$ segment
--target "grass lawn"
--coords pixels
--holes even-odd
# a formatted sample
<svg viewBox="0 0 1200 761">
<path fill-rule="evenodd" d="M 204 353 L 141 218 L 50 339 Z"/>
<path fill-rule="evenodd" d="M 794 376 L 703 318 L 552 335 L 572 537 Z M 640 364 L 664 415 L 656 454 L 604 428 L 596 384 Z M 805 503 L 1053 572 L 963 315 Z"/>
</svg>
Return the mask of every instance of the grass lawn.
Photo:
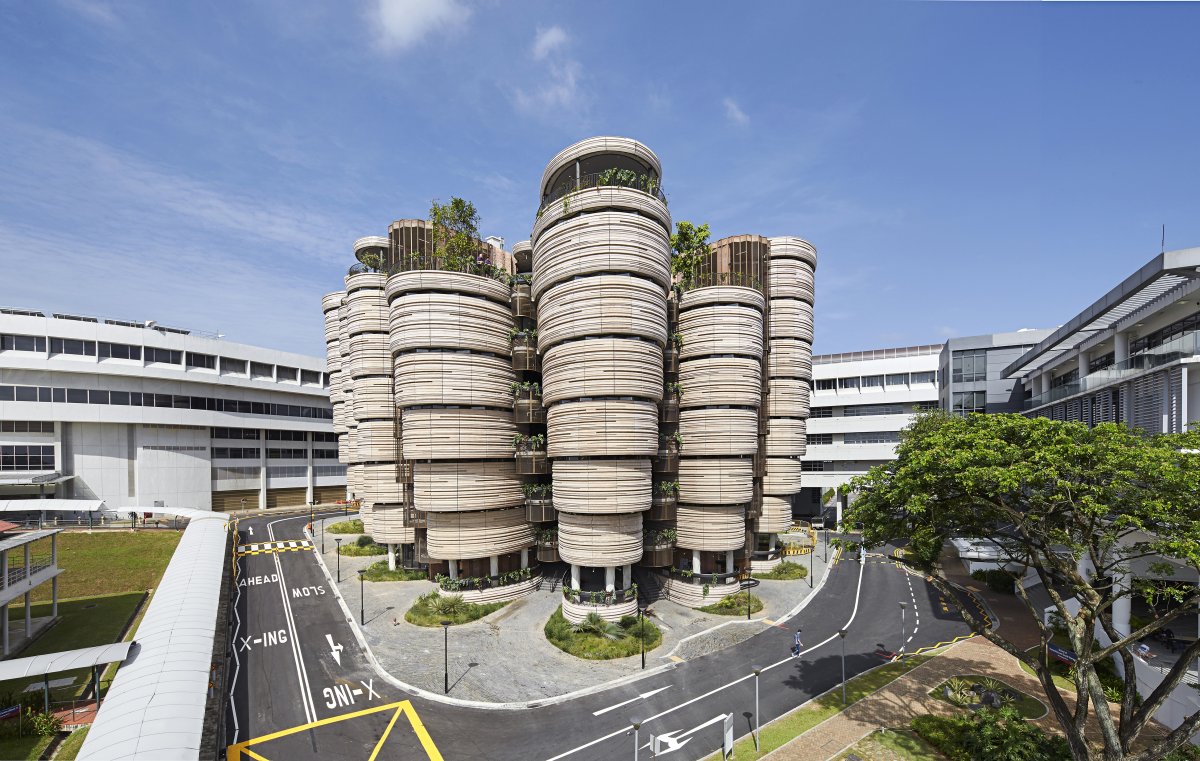
<svg viewBox="0 0 1200 761">
<path fill-rule="evenodd" d="M 892 761 L 897 758 L 913 761 L 943 761 L 944 757 L 939 752 L 910 730 L 894 730 L 884 729 L 875 732 L 860 741 L 843 753 L 836 757 L 839 761 L 845 761 L 853 756 L 863 761 Z"/>
<path fill-rule="evenodd" d="M 405 614 L 406 621 L 415 625 L 433 627 L 440 626 L 443 620 L 450 621 L 452 625 L 467 623 L 483 617 L 504 607 L 508 602 L 480 604 L 465 602 L 460 595 L 441 595 L 436 589 L 419 597 Z"/>
<path fill-rule="evenodd" d="M 83 742 L 86 737 L 90 727 L 86 726 L 73 731 L 59 746 L 54 756 L 55 761 L 74 761 L 82 747 Z"/>
<path fill-rule="evenodd" d="M 1110 701 L 1119 702 L 1124 691 L 1123 681 L 1116 671 L 1110 659 L 1104 659 L 1096 664 L 1096 670 Z M 1059 689 L 1074 694 L 1076 685 L 1069 676 L 1071 666 L 1050 657 L 1050 670 L 1055 684 Z M 1068 649 L 1073 649 L 1069 640 L 1065 635 L 1055 633 L 1052 638 L 1052 643 Z M 1025 651 L 1036 658 L 1042 658 L 1044 654 L 1040 645 Z M 1024 662 L 1020 662 L 1021 668 L 1027 673 L 1036 678 L 1036 672 Z M 1136 700 L 1140 703 L 1140 695 Z"/>
<path fill-rule="evenodd" d="M 0 759 L 7 761 L 37 761 L 53 739 L 52 735 L 44 737 L 27 735 L 23 737 L 0 739 Z"/>
<path fill-rule="evenodd" d="M 699 608 L 701 612 L 719 615 L 745 615 L 747 611 L 747 595 L 750 595 L 749 608 L 751 613 L 758 612 L 763 609 L 763 601 L 758 597 L 748 592 L 742 591 L 726 597 L 715 603 Z"/>
<path fill-rule="evenodd" d="M 794 580 L 807 578 L 808 574 L 808 569 L 801 565 L 787 561 L 782 561 L 769 571 L 763 572 L 756 572 L 752 574 L 754 578 L 770 580 Z"/>
<path fill-rule="evenodd" d="M 662 644 L 662 633 L 654 623 L 644 618 L 639 626 L 636 616 L 626 616 L 621 622 L 605 625 L 595 622 L 595 628 L 602 626 L 615 639 L 593 631 L 572 631 L 572 624 L 563 617 L 561 605 L 546 622 L 544 632 L 548 640 L 561 650 L 577 657 L 592 660 L 602 660 L 625 657 L 641 654 L 643 637 L 647 653 Z"/>
<path fill-rule="evenodd" d="M 58 535 L 58 565 L 65 570 L 59 577 L 59 599 L 148 590 L 157 585 L 181 537 L 181 532 L 163 529 L 133 532 L 106 531 L 89 534 L 81 531 L 64 531 Z M 51 588 L 48 583 L 33 590 L 32 600 L 50 600 Z"/>
<path fill-rule="evenodd" d="M 1025 719 L 1039 719 L 1047 715 L 1048 709 L 1042 701 L 998 679 L 976 675 L 960 675 L 947 680 L 929 692 L 930 696 L 961 708 L 967 708 L 970 703 L 979 703 L 979 697 L 968 690 L 971 685 L 978 683 L 993 691 L 1003 688 L 1011 691 L 1017 695 L 1017 699 L 1009 704 L 1013 708 Z M 953 700 L 945 696 L 946 686 L 958 697 Z"/>
<path fill-rule="evenodd" d="M 351 519 L 353 520 L 344 521 L 331 524 L 325 527 L 326 532 L 338 534 L 360 534 L 364 533 L 364 526 L 362 520 L 358 519 Z"/>
<path fill-rule="evenodd" d="M 365 580 L 375 582 L 404 581 L 428 580 L 428 572 L 420 570 L 398 568 L 390 571 L 386 561 L 379 561 L 368 567 L 364 574 Z"/>
<path fill-rule="evenodd" d="M 753 738 L 748 735 L 735 743 L 732 758 L 736 761 L 745 761 L 759 758 L 776 749 L 843 710 L 840 686 L 816 698 L 797 710 L 762 727 L 760 752 L 755 751 Z M 929 660 L 935 655 L 908 656 L 900 661 L 885 665 L 847 681 L 846 686 L 847 706 L 854 704 Z M 709 759 L 718 759 L 717 754 Z"/>
<path fill-rule="evenodd" d="M 31 645 L 20 652 L 16 657 L 22 657 L 112 643 L 119 640 L 122 629 L 136 608 L 144 593 L 140 592 L 127 592 L 123 594 L 59 601 L 59 622 L 33 641 Z M 24 690 L 30 683 L 38 682 L 38 678 L 21 678 L 0 683 L 0 696 Z M 56 679 L 74 675 L 77 685 L 85 684 L 90 677 L 88 668 L 52 675 Z M 10 608 L 10 626 L 23 626 L 24 608 Z M 50 615 L 50 602 L 33 604 L 34 618 Z M 65 699 L 53 694 L 51 699 Z"/>
<path fill-rule="evenodd" d="M 360 537 L 354 542 L 341 545 L 338 549 L 339 554 L 346 556 L 366 556 L 383 555 L 387 553 L 387 549 L 385 545 L 376 544 L 371 537 L 365 535 Z"/>
</svg>

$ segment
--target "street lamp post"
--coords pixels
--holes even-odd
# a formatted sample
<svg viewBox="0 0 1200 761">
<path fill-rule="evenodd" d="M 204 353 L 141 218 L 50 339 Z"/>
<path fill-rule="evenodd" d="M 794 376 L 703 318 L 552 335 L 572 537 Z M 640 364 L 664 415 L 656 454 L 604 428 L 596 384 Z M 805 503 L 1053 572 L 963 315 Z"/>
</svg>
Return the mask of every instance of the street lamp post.
<svg viewBox="0 0 1200 761">
<path fill-rule="evenodd" d="M 340 571 L 340 545 L 343 540 L 341 537 L 336 537 L 335 542 L 337 549 L 336 553 L 337 555 L 337 581 L 339 584 L 341 580 Z"/>
<path fill-rule="evenodd" d="M 899 653 L 903 652 L 906 642 L 905 633 L 906 635 L 906 603 L 903 601 L 899 601 L 899 605 L 901 614 L 901 623 L 902 627 L 900 645 L 898 652 Z"/>
<path fill-rule="evenodd" d="M 823 528 L 824 550 L 824 562 L 828 563 L 828 528 L 826 524 Z"/>
<path fill-rule="evenodd" d="M 325 550 L 324 539 L 324 520 L 321 525 L 321 552 L 323 556 Z"/>
<path fill-rule="evenodd" d="M 640 742 L 639 737 L 639 732 L 642 721 L 638 720 L 631 720 L 634 738 L 634 761 L 638 761 L 639 747 Z"/>
<path fill-rule="evenodd" d="M 360 625 L 365 626 L 365 569 L 359 569 L 357 572 L 360 579 Z"/>
<path fill-rule="evenodd" d="M 754 714 L 755 726 L 754 739 L 756 752 L 759 751 L 760 728 L 759 707 L 759 678 L 763 667 L 755 665 L 752 668 L 755 678 L 755 703 Z"/>
<path fill-rule="evenodd" d="M 645 657 L 645 650 L 644 643 L 645 635 L 643 619 L 643 608 L 639 603 L 638 608 L 638 615 L 639 635 L 641 654 L 641 669 L 645 669 L 646 662 Z"/>
<path fill-rule="evenodd" d="M 448 694 L 449 687 L 448 674 L 448 628 L 452 622 L 448 620 L 443 620 L 439 622 L 443 626 L 444 632 L 444 694 Z"/>
<path fill-rule="evenodd" d="M 837 633 L 841 641 L 841 655 L 842 677 L 842 692 L 843 706 L 846 706 L 846 683 L 845 660 L 845 643 L 846 629 L 842 629 Z"/>
<path fill-rule="evenodd" d="M 810 588 L 811 590 L 813 587 L 814 564 L 815 548 L 815 535 L 814 538 L 814 544 L 810 553 L 810 570 L 809 574 Z"/>
</svg>

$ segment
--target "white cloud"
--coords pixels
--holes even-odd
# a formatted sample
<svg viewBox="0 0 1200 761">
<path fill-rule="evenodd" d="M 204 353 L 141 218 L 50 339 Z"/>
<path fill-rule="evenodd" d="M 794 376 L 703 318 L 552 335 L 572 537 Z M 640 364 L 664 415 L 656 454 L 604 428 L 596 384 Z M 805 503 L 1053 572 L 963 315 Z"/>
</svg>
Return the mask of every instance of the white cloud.
<svg viewBox="0 0 1200 761">
<path fill-rule="evenodd" d="M 397 52 L 410 48 L 423 40 L 429 33 L 447 31 L 464 24 L 471 14 L 471 10 L 459 0 L 375 0 L 370 20 L 377 33 L 377 43 L 384 51 Z"/>
<path fill-rule="evenodd" d="M 110 3 L 88 0 L 59 0 L 60 5 L 92 22 L 112 27 L 119 26 L 120 20 Z"/>
<path fill-rule="evenodd" d="M 541 60 L 551 53 L 564 45 L 569 40 L 564 28 L 556 25 L 545 29 L 538 29 L 532 49 L 532 53 L 535 60 Z"/>
<path fill-rule="evenodd" d="M 538 86 L 530 89 L 517 88 L 514 92 L 514 100 L 518 109 L 538 116 L 547 116 L 554 112 L 560 120 L 564 117 L 563 110 L 570 110 L 578 114 L 582 99 L 580 84 L 583 74 L 582 64 L 565 54 L 565 44 L 569 39 L 567 32 L 558 25 L 545 29 L 538 29 L 531 50 L 533 58 L 544 63 L 545 67 Z"/>
<path fill-rule="evenodd" d="M 736 101 L 731 98 L 726 97 L 723 102 L 727 118 L 734 123 L 738 125 L 745 125 L 749 124 L 750 120 L 749 116 L 744 112 Z"/>
</svg>

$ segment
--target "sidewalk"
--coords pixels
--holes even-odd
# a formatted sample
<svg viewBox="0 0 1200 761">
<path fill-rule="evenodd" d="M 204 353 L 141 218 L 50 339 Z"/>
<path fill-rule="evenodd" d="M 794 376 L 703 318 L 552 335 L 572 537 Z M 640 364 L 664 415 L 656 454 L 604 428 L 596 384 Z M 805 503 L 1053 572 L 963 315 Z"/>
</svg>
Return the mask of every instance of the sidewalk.
<svg viewBox="0 0 1200 761">
<path fill-rule="evenodd" d="M 922 714 L 951 715 L 964 711 L 928 694 L 951 676 L 969 675 L 992 676 L 1046 703 L 1043 691 L 1037 680 L 1023 671 L 1015 658 L 981 637 L 975 637 L 956 645 L 873 694 L 801 735 L 794 740 L 764 757 L 777 761 L 813 761 L 832 758 L 879 728 L 906 728 L 912 719 Z M 1058 733 L 1058 725 L 1051 714 L 1033 722 L 1048 732 Z M 1156 724 L 1151 724 L 1143 733 L 1142 738 L 1160 736 L 1165 732 Z M 1064 695 L 1069 705 L 1073 707 L 1074 695 Z M 1117 706 L 1109 706 L 1115 719 L 1118 714 Z"/>
<path fill-rule="evenodd" d="M 955 552 L 945 552 L 941 559 L 944 575 L 947 580 L 969 590 L 984 602 L 1000 625 L 996 628 L 1004 638 L 1022 650 L 1026 650 L 1041 645 L 1041 633 L 1030 611 L 1016 594 L 1006 594 L 995 592 L 984 583 L 970 577 L 966 572 L 961 560 Z"/>
</svg>

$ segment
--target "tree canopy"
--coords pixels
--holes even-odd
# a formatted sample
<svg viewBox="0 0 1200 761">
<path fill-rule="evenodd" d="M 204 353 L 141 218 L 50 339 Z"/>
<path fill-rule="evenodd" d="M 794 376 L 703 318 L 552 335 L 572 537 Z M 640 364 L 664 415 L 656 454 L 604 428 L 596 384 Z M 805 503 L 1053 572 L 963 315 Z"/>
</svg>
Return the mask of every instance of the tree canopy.
<svg viewBox="0 0 1200 761">
<path fill-rule="evenodd" d="M 672 260 L 672 273 L 680 277 L 680 284 L 685 290 L 691 287 L 696 277 L 701 261 L 711 253 L 711 248 L 709 243 L 710 229 L 707 223 L 697 226 L 685 220 L 677 222 L 676 233 L 671 236 L 671 243 L 674 253 Z"/>
<path fill-rule="evenodd" d="M 454 196 L 449 203 L 442 204 L 435 200 L 431 203 L 430 218 L 434 256 L 440 259 L 445 270 L 467 271 L 475 266 L 485 264 L 482 260 L 483 248 L 479 238 L 480 215 L 473 203 Z"/>
<path fill-rule="evenodd" d="M 972 628 L 1034 669 L 1076 759 L 1156 759 L 1181 746 L 1200 724 L 1200 711 L 1164 739 L 1139 752 L 1131 752 L 1133 742 L 1200 652 L 1200 641 L 1191 645 L 1156 689 L 1138 705 L 1132 649 L 1139 640 L 1163 628 L 1200 599 L 1194 578 L 1171 580 L 1171 568 L 1200 569 L 1200 440 L 1198 433 L 1151 436 L 1118 424 L 1085 425 L 1012 415 L 952 416 L 935 411 L 919 414 L 902 435 L 895 460 L 875 467 L 849 484 L 856 495 L 844 519 L 863 524 L 862 541 L 866 548 L 907 537 L 907 561 L 925 571 L 948 600 L 956 600 L 949 583 L 937 570 L 944 543 L 953 536 L 992 539 L 1015 574 L 1035 573 L 1055 606 L 1058 626 L 1078 656 L 1073 678 L 1079 700 L 1069 707 L 1053 680 L 1045 650 L 1055 632 L 1020 583 L 1014 587 L 1042 634 L 1042 654 L 1023 652 L 965 608 L 959 612 Z M 1133 632 L 1119 632 L 1113 625 L 1113 602 L 1151 594 L 1170 599 L 1171 610 Z M 1125 686 L 1118 721 L 1112 721 L 1096 666 L 1115 655 L 1124 666 Z M 1090 712 L 1101 729 L 1103 756 L 1093 756 L 1083 733 Z M 1135 560 L 1159 578 L 1124 582 Z"/>
</svg>

